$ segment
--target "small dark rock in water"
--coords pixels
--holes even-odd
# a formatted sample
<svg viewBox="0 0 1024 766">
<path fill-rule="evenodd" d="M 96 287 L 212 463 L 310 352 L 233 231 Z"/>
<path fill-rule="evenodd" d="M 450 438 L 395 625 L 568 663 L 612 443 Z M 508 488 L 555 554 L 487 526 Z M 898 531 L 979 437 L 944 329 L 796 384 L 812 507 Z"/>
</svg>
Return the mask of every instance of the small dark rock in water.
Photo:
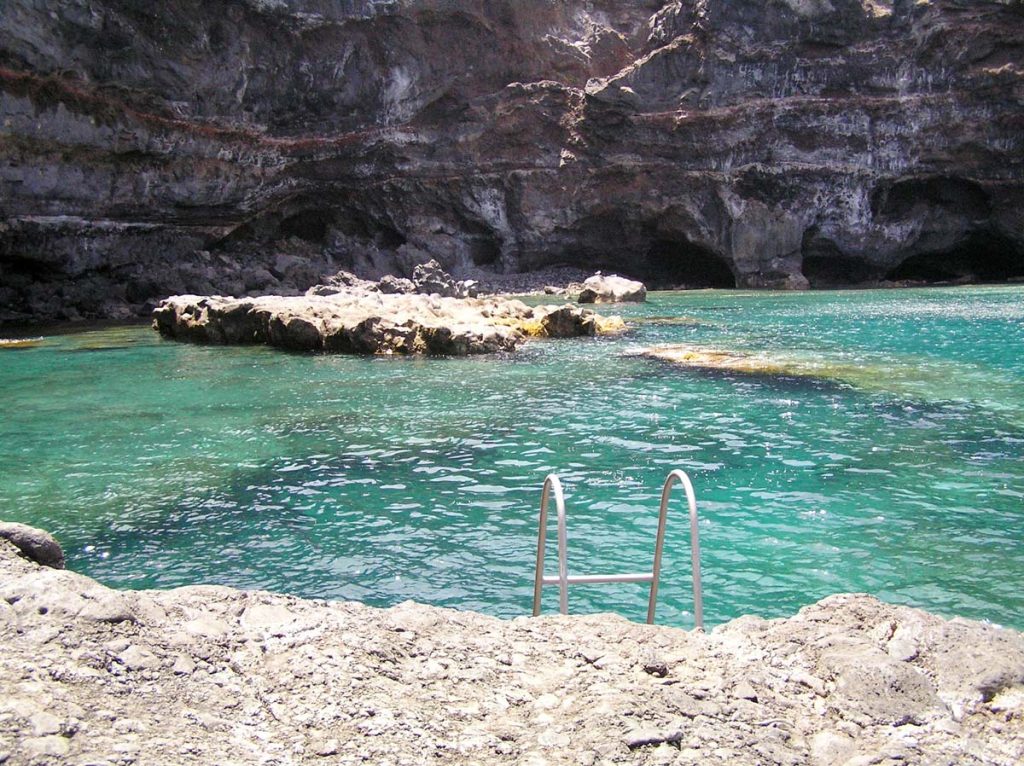
<svg viewBox="0 0 1024 766">
<path fill-rule="evenodd" d="M 53 536 L 46 532 L 27 525 L 13 522 L 0 522 L 0 537 L 14 544 L 20 551 L 22 556 L 38 564 L 56 569 L 64 569 L 65 563 L 63 551 L 59 543 Z"/>
</svg>

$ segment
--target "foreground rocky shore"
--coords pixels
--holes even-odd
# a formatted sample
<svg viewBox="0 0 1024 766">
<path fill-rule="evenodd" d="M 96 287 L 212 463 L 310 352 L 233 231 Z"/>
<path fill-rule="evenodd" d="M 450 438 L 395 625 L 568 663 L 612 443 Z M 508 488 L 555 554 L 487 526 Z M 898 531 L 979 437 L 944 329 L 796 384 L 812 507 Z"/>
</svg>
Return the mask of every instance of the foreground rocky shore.
<svg viewBox="0 0 1024 766">
<path fill-rule="evenodd" d="M 783 621 L 743 617 L 706 634 L 635 624 L 613 616 L 519 618 L 511 621 L 408 603 L 387 610 L 209 586 L 121 593 L 70 571 L 46 568 L 20 557 L 15 546 L 0 538 L 0 764 L 420 764 L 424 763 L 635 764 L 1017 764 L 1024 749 L 1024 636 L 1013 631 L 885 604 L 865 595 L 834 595 Z"/>
</svg>

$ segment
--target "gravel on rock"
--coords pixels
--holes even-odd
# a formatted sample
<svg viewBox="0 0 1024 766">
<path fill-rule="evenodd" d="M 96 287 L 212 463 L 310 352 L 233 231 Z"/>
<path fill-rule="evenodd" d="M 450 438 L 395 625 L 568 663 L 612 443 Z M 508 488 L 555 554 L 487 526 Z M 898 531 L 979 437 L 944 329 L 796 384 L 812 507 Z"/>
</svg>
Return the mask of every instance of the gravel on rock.
<svg viewBox="0 0 1024 766">
<path fill-rule="evenodd" d="M 862 595 L 833 595 L 787 619 L 739 618 L 706 634 L 638 624 L 610 615 L 502 619 L 405 602 L 388 610 L 205 585 L 164 591 L 118 592 L 71 571 L 46 569 L 23 559 L 12 545 L 0 540 L 0 762 L 7 764 L 447 764 L 1019 764 L 1024 748 L 1024 635 L 991 625 L 936 616 Z"/>
</svg>

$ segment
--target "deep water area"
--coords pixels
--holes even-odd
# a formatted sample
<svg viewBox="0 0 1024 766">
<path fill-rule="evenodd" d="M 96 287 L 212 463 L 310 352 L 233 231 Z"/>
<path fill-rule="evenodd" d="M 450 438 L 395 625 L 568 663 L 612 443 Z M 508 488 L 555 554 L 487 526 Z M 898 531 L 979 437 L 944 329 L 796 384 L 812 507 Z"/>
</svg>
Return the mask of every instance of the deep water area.
<svg viewBox="0 0 1024 766">
<path fill-rule="evenodd" d="M 649 569 L 661 485 L 670 469 L 683 468 L 693 478 L 700 508 L 706 621 L 710 626 L 746 613 L 780 617 L 833 592 L 865 591 L 892 602 L 1024 628 L 1024 289 L 1004 286 L 790 293 L 721 291 L 652 293 L 647 304 L 599 307 L 625 317 L 631 329 L 621 337 L 531 342 L 517 354 L 445 359 L 290 354 L 264 348 L 197 346 L 163 340 L 147 327 L 118 327 L 42 337 L 37 343 L 0 344 L 0 517 L 49 529 L 63 542 L 71 567 L 116 587 L 143 588 L 212 583 L 387 606 L 407 599 L 510 617 L 530 613 L 540 487 L 546 473 L 558 472 L 567 491 L 570 572 L 586 574 Z M 688 526 L 681 492 L 672 499 L 659 604 L 658 622 L 692 627 Z M 647 346 L 676 343 L 753 352 L 810 374 L 757 374 L 690 368 L 638 355 Z M 570 590 L 570 612 L 614 611 L 640 621 L 646 612 L 645 586 L 601 585 Z M 556 610 L 557 590 L 548 588 L 544 609 Z"/>
</svg>

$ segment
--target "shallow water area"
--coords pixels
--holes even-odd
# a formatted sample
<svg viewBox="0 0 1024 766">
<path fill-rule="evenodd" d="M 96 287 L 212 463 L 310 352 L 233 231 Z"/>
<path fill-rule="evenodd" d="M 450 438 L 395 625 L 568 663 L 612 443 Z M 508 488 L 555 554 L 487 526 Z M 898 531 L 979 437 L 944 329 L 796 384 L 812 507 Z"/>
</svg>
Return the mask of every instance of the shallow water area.
<svg viewBox="0 0 1024 766">
<path fill-rule="evenodd" d="M 120 587 L 166 587 L 203 582 L 389 605 L 407 598 L 509 617 L 530 612 L 539 490 L 546 472 L 558 471 L 567 491 L 570 572 L 640 571 L 649 567 L 661 482 L 673 467 L 690 472 L 700 502 L 706 620 L 710 626 L 747 612 L 779 617 L 835 591 L 860 591 L 945 614 L 986 619 L 1024 629 L 1024 544 L 1018 530 L 1024 514 L 1024 285 L 879 291 L 788 293 L 706 291 L 651 294 L 648 304 L 598 307 L 625 316 L 633 328 L 622 337 L 532 342 L 516 355 L 455 359 L 369 358 L 284 353 L 264 348 L 194 346 L 165 341 L 146 327 L 114 327 L 53 336 L 0 355 L 0 487 L 1 517 L 51 529 L 65 545 L 70 567 Z M 658 622 L 692 627 L 687 526 L 680 493 L 670 515 Z M 673 344 L 742 351 L 787 366 L 814 364 L 812 376 L 685 368 L 636 353 L 648 347 Z M 643 620 L 647 594 L 640 584 L 572 588 L 571 612 L 614 611 Z M 544 609 L 556 610 L 556 590 L 548 588 Z"/>
</svg>

